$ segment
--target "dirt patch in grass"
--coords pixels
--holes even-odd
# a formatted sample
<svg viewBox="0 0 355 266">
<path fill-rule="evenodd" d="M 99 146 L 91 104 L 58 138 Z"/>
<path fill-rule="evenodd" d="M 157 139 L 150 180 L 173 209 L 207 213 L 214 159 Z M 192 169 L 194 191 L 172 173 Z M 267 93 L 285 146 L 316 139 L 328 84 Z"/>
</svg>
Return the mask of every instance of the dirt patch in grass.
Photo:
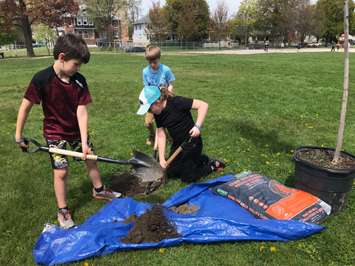
<svg viewBox="0 0 355 266">
<path fill-rule="evenodd" d="M 154 205 L 153 207 L 139 217 L 134 220 L 135 224 L 134 225 L 126 237 L 122 239 L 122 242 L 127 243 L 133 243 L 137 244 L 147 242 L 159 242 L 164 239 L 173 238 L 179 237 L 174 225 L 167 219 L 164 213 L 163 207 L 160 205 Z"/>
<path fill-rule="evenodd" d="M 139 180 L 140 181 L 138 177 L 129 172 L 123 172 L 125 173 L 114 175 L 112 175 L 108 177 L 110 180 L 111 185 L 110 188 L 115 191 L 122 193 L 125 196 L 133 196 L 138 194 L 142 194 L 145 192 L 145 188 L 139 184 Z"/>
</svg>

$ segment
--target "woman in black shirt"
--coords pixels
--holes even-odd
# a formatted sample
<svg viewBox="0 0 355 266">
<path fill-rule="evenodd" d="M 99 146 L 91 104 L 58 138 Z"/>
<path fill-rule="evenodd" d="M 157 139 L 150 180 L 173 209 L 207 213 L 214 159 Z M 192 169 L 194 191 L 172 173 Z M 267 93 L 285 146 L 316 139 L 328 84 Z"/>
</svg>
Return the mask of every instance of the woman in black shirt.
<svg viewBox="0 0 355 266">
<path fill-rule="evenodd" d="M 205 155 L 202 154 L 203 144 L 201 136 L 201 128 L 208 110 L 208 104 L 204 101 L 177 96 L 173 96 L 167 89 L 163 88 L 161 90 L 155 86 L 146 86 L 142 91 L 139 98 L 141 105 L 138 114 L 143 114 L 148 111 L 153 112 L 157 127 L 157 140 L 159 155 L 160 166 L 165 169 L 167 167 L 165 158 L 166 140 L 165 128 L 172 138 L 172 145 L 170 151 L 170 156 L 184 142 L 184 149 L 168 168 L 167 173 L 169 177 L 176 177 L 181 179 L 186 182 L 193 182 L 200 178 L 209 174 L 213 171 L 221 171 L 225 166 L 223 162 L 218 160 L 210 159 Z M 197 110 L 197 118 L 195 123 L 191 114 L 191 109 Z"/>
</svg>

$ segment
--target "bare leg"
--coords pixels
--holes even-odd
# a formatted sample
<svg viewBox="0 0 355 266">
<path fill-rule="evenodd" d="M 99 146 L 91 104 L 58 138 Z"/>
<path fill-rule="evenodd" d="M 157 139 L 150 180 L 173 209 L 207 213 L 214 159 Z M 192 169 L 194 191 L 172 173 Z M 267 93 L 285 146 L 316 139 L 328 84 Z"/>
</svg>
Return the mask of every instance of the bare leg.
<svg viewBox="0 0 355 266">
<path fill-rule="evenodd" d="M 155 137 L 154 120 L 154 115 L 150 113 L 147 113 L 145 117 L 145 121 L 144 122 L 145 126 L 148 130 L 149 134 L 146 142 L 148 145 L 152 145 L 154 141 Z"/>
<path fill-rule="evenodd" d="M 68 168 L 64 168 L 66 169 L 55 169 L 53 170 L 54 184 L 54 188 L 57 204 L 58 208 L 62 208 L 67 207 L 66 196 L 66 182 L 68 174 Z"/>
<path fill-rule="evenodd" d="M 91 179 L 92 183 L 94 187 L 95 188 L 99 188 L 103 186 L 101 179 L 101 178 L 97 165 L 95 161 L 88 160 L 84 161 L 86 162 L 88 174 Z"/>
</svg>

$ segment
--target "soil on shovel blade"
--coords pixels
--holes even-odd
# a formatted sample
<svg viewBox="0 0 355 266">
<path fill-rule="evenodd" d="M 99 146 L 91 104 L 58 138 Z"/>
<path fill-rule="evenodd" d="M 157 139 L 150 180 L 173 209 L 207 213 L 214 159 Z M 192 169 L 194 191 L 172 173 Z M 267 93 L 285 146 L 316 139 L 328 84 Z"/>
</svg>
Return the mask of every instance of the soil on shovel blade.
<svg viewBox="0 0 355 266">
<path fill-rule="evenodd" d="M 305 161 L 307 161 L 315 165 L 320 167 L 340 170 L 341 169 L 350 169 L 355 168 L 355 159 L 348 155 L 343 153 L 341 153 L 339 160 L 336 164 L 333 164 L 332 162 L 334 154 L 334 150 L 314 149 L 310 149 L 308 150 L 304 150 L 299 152 L 298 155 L 299 158 Z"/>
<path fill-rule="evenodd" d="M 164 214 L 163 207 L 159 205 L 155 205 L 149 210 L 134 220 L 135 224 L 134 225 L 126 237 L 122 239 L 122 242 L 127 243 L 133 243 L 137 244 L 145 242 L 159 242 L 164 239 L 180 237 L 171 221 L 170 223 Z"/>
<path fill-rule="evenodd" d="M 179 206 L 177 206 L 171 207 L 171 210 L 177 213 L 182 214 L 191 214 L 196 212 L 200 209 L 199 208 L 197 205 L 183 204 Z"/>
<path fill-rule="evenodd" d="M 109 176 L 110 182 L 111 184 L 110 188 L 115 191 L 122 193 L 125 196 L 133 196 L 139 194 L 141 194 L 145 192 L 145 188 L 139 184 L 139 178 L 131 173 L 129 172 L 124 172 L 124 173 L 117 175 L 113 175 Z"/>
</svg>

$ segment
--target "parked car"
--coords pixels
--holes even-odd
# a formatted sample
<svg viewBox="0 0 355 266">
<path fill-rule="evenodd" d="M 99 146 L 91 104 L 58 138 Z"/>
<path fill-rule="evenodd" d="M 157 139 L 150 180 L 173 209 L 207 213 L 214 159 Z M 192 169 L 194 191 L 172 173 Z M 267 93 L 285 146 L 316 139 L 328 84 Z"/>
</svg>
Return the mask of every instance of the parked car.
<svg viewBox="0 0 355 266">
<path fill-rule="evenodd" d="M 248 46 L 249 49 L 263 49 L 265 48 L 265 44 L 264 41 L 259 41 L 257 42 L 249 43 Z"/>
<path fill-rule="evenodd" d="M 145 52 L 145 47 L 126 47 L 124 50 L 124 51 L 129 53 L 130 52 Z"/>
<path fill-rule="evenodd" d="M 307 47 L 313 48 L 317 48 L 322 46 L 322 43 L 318 42 L 312 42 L 314 43 L 309 43 L 308 42 Z"/>
</svg>

